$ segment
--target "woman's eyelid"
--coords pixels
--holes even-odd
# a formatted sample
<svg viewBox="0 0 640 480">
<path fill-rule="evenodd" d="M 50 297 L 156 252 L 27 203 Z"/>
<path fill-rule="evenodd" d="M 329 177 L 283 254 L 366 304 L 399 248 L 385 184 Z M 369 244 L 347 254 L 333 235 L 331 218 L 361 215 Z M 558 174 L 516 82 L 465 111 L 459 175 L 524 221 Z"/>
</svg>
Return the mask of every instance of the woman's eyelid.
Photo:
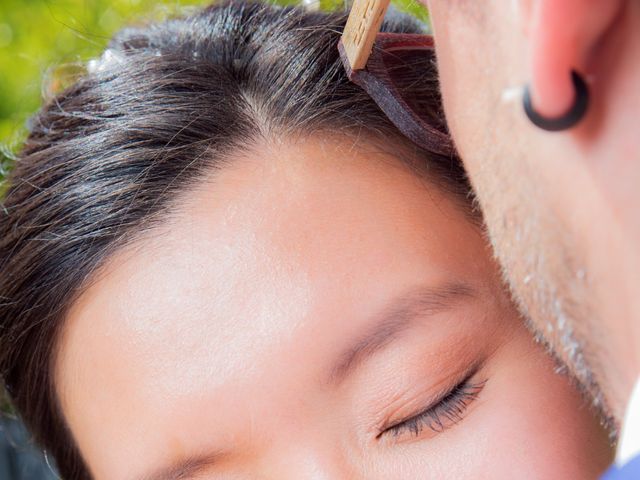
<svg viewBox="0 0 640 480">
<path fill-rule="evenodd" d="M 448 392 L 457 384 L 451 385 L 450 377 L 442 379 L 435 384 L 430 385 L 426 388 L 417 385 L 409 391 L 405 390 L 397 393 L 389 404 L 380 413 L 377 420 L 373 424 L 371 431 L 377 436 L 386 429 L 391 428 L 392 426 L 412 417 L 418 412 L 424 411 L 428 405 L 434 405 Z M 405 412 L 413 412 L 411 415 Z M 427 394 L 424 392 L 432 392 Z"/>
<path fill-rule="evenodd" d="M 472 403 L 475 401 L 482 390 L 486 381 L 479 383 L 472 383 L 467 381 L 459 385 L 444 399 L 432 407 L 406 420 L 391 427 L 380 435 L 391 434 L 395 437 L 401 436 L 404 432 L 409 432 L 415 437 L 419 437 L 422 432 L 426 429 L 431 430 L 433 434 L 438 434 L 459 423 L 465 418 Z"/>
<path fill-rule="evenodd" d="M 425 400 L 420 401 L 419 406 L 411 408 L 404 403 L 392 412 L 388 412 L 385 421 L 381 422 L 378 426 L 376 438 L 380 438 L 383 434 L 393 428 L 422 415 L 438 407 L 442 401 L 456 389 L 472 380 L 477 375 L 483 364 L 479 362 L 472 367 L 466 370 L 464 374 L 456 377 L 454 381 L 441 382 L 447 386 L 438 390 L 436 393 L 431 395 Z M 410 410 L 413 412 L 396 419 L 396 413 L 401 410 Z M 486 380 L 478 383 L 483 387 Z"/>
</svg>

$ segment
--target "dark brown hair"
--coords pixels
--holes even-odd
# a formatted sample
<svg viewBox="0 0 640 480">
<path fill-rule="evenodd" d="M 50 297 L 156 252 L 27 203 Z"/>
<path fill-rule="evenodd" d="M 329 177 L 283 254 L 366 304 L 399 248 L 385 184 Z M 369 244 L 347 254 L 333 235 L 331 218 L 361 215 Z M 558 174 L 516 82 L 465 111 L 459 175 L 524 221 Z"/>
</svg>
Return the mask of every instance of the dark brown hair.
<svg viewBox="0 0 640 480">
<path fill-rule="evenodd" d="M 176 199 L 177 194 L 202 179 L 209 170 L 223 167 L 228 153 L 244 149 L 262 137 L 316 134 L 323 131 L 366 136 L 410 148 L 437 182 L 464 196 L 469 190 L 459 160 L 412 147 L 359 87 L 349 83 L 338 57 L 337 43 L 347 15 L 308 12 L 298 8 L 280 8 L 257 3 L 236 2 L 210 6 L 194 15 L 144 27 L 123 30 L 114 37 L 101 59 L 89 63 L 88 71 L 75 84 L 45 104 L 31 122 L 31 131 L 14 167 L 0 213 L 0 372 L 14 405 L 38 441 L 55 459 L 62 477 L 71 480 L 90 478 L 57 405 L 52 369 L 55 346 L 66 311 L 103 260 L 145 228 L 157 223 Z M 435 125 L 444 130 L 433 63 L 425 63 L 422 76 L 412 83 L 412 95 L 422 95 Z M 416 23 L 404 18 L 386 22 L 382 30 L 406 33 L 421 31 Z"/>
</svg>

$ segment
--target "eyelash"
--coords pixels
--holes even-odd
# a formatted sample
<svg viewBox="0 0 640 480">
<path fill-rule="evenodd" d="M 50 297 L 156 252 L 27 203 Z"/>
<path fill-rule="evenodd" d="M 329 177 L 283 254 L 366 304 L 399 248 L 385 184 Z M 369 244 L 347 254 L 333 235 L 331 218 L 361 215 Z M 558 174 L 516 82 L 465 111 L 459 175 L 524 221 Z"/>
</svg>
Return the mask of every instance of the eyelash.
<svg viewBox="0 0 640 480">
<path fill-rule="evenodd" d="M 376 438 L 379 438 L 386 434 L 390 434 L 396 437 L 406 433 L 418 437 L 424 428 L 428 428 L 434 432 L 441 433 L 449 427 L 456 424 L 462 419 L 467 408 L 479 395 L 486 383 L 485 381 L 475 383 L 471 381 L 474 374 L 472 373 L 434 404 L 421 412 L 384 429 Z"/>
</svg>

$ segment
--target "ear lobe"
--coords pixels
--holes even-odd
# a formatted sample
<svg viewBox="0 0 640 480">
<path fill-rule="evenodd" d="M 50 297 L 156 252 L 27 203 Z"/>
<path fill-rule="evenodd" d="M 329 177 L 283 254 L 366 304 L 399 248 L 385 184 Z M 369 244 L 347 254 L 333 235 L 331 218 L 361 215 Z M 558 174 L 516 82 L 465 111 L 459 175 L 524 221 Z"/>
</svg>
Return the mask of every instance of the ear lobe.
<svg viewBox="0 0 640 480">
<path fill-rule="evenodd" d="M 571 76 L 572 70 L 584 74 L 593 50 L 607 33 L 625 0 L 533 0 L 526 10 L 526 15 L 530 16 L 526 21 L 527 26 L 526 31 L 529 41 L 530 85 L 533 105 L 536 111 L 545 117 L 554 118 L 564 115 L 571 107 L 575 99 L 575 94 Z"/>
</svg>

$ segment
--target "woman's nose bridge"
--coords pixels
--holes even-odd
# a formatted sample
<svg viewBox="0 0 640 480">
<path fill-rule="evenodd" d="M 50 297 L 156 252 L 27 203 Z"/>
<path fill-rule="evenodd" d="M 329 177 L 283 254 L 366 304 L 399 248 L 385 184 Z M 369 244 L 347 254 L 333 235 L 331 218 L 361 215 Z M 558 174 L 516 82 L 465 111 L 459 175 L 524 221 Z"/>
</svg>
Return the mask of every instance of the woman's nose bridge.
<svg viewBox="0 0 640 480">
<path fill-rule="evenodd" d="M 283 480 L 365 480 L 362 476 L 356 472 L 353 463 L 348 461 L 347 456 L 335 443 L 308 443 L 304 445 L 298 444 L 294 441 L 290 445 L 274 449 L 270 460 L 265 463 L 270 465 L 268 475 L 264 478 Z"/>
<path fill-rule="evenodd" d="M 322 392 L 311 394 L 304 392 L 297 395 L 278 393 L 267 406 L 269 411 L 258 417 L 266 420 L 264 426 L 269 433 L 262 445 L 259 463 L 259 478 L 266 480 L 366 480 L 366 471 L 360 461 L 358 442 L 343 419 L 344 413 L 339 405 L 335 405 L 331 398 L 324 398 Z M 284 386 L 275 390 L 277 392 L 291 392 Z"/>
</svg>

